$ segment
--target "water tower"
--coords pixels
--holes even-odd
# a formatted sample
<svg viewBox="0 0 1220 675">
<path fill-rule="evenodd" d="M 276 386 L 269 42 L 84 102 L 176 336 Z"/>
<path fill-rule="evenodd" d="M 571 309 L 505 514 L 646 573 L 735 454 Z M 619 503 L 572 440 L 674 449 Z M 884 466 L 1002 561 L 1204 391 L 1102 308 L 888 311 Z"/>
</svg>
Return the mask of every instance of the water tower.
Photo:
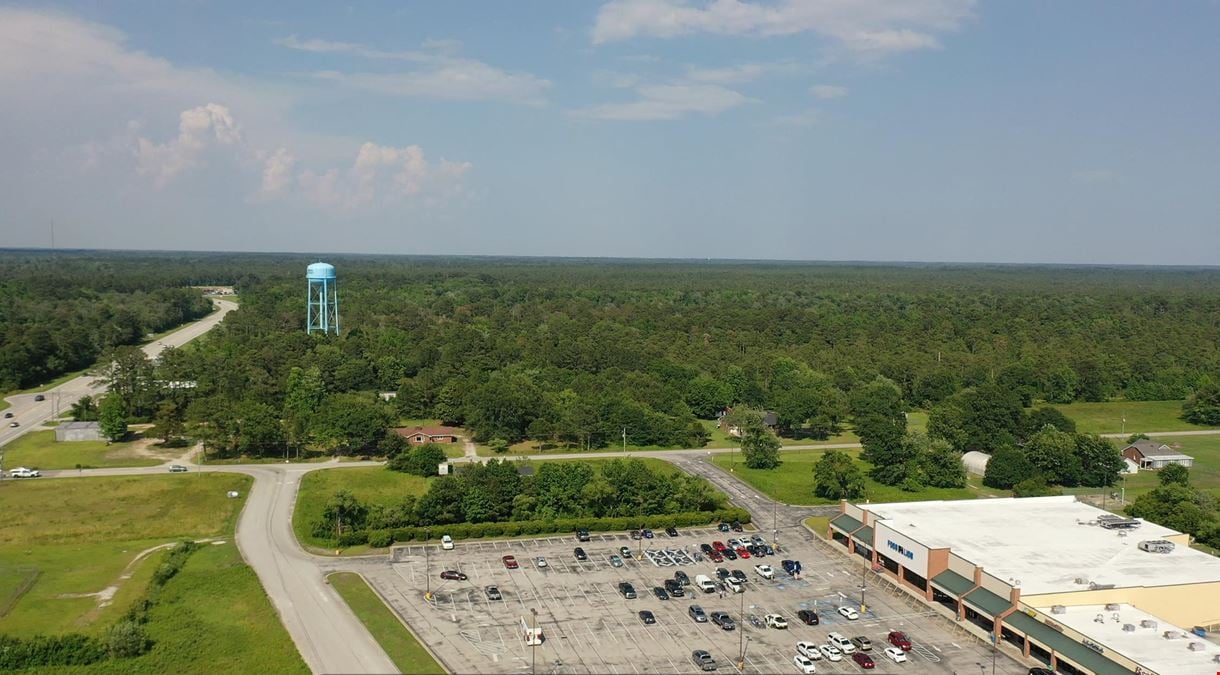
<svg viewBox="0 0 1220 675">
<path fill-rule="evenodd" d="M 307 272 L 308 291 L 307 314 L 307 333 L 319 331 L 326 335 L 332 332 L 338 336 L 340 326 L 339 321 L 336 271 L 332 265 L 321 262 L 308 265 Z"/>
</svg>

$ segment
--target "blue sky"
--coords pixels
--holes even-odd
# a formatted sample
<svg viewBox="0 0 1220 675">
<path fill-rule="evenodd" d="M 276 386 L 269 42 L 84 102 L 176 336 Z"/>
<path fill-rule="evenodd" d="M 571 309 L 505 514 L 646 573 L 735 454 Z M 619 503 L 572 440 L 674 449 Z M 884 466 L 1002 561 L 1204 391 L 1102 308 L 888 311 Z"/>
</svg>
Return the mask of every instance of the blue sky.
<svg viewBox="0 0 1220 675">
<path fill-rule="evenodd" d="M 0 6 L 0 246 L 49 246 L 52 223 L 60 247 L 658 257 L 1192 264 L 1220 264 L 1220 54 L 1218 2 L 973 2 L 969 0 L 626 0 L 539 2 L 306 4 L 296 3 L 101 2 Z"/>
</svg>

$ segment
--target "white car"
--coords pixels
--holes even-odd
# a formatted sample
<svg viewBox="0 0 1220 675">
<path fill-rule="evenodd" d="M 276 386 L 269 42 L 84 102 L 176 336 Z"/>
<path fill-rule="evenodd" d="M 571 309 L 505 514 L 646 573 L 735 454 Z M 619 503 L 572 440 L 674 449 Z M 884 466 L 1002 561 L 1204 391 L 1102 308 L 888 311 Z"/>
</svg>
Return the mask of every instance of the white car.
<svg viewBox="0 0 1220 675">
<path fill-rule="evenodd" d="M 536 558 L 536 566 L 539 568 L 545 568 L 549 566 L 544 556 L 540 556 Z"/>
<path fill-rule="evenodd" d="M 761 577 L 770 580 L 775 578 L 774 569 L 770 566 L 766 564 L 759 564 L 754 567 L 755 572 Z"/>
<path fill-rule="evenodd" d="M 776 614 L 769 614 L 765 616 L 766 626 L 777 629 L 788 629 L 788 622 L 783 616 Z"/>
<path fill-rule="evenodd" d="M 816 673 L 816 669 L 814 663 L 806 657 L 799 655 L 793 656 L 793 663 L 801 673 L 809 674 Z"/>
<path fill-rule="evenodd" d="M 441 542 L 442 549 L 447 550 L 454 550 L 454 542 L 450 535 L 442 535 Z"/>
<path fill-rule="evenodd" d="M 727 589 L 734 593 L 744 593 L 745 587 L 742 583 L 733 577 L 730 577 L 724 580 Z"/>
<path fill-rule="evenodd" d="M 846 606 L 837 607 L 837 612 L 845 618 L 851 621 L 858 620 L 860 616 L 856 609 Z"/>
<path fill-rule="evenodd" d="M 887 647 L 884 651 L 885 655 L 892 661 L 895 663 L 903 663 L 907 661 L 905 653 L 902 649 L 895 647 Z"/>
<path fill-rule="evenodd" d="M 819 645 L 819 650 L 828 661 L 841 661 L 843 657 L 841 651 L 835 647 L 827 644 Z"/>
<path fill-rule="evenodd" d="M 20 467 L 10 470 L 9 475 L 13 478 L 33 478 L 40 477 L 40 472 L 36 470 L 30 469 L 23 467 Z"/>
<path fill-rule="evenodd" d="M 815 643 L 804 641 L 799 641 L 796 646 L 797 652 L 801 655 L 815 661 L 822 659 L 822 654 L 819 650 L 819 646 Z"/>
</svg>

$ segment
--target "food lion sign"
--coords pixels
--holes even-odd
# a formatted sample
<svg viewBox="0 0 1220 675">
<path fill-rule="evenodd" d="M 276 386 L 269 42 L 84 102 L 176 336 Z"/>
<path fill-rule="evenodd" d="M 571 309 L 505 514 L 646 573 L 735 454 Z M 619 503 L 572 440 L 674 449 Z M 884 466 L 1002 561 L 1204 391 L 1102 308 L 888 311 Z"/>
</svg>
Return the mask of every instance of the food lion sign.
<svg viewBox="0 0 1220 675">
<path fill-rule="evenodd" d="M 897 562 L 903 566 L 922 576 L 926 576 L 928 567 L 928 549 L 924 546 L 886 526 L 883 520 L 875 524 L 875 539 L 879 553 Z"/>
</svg>

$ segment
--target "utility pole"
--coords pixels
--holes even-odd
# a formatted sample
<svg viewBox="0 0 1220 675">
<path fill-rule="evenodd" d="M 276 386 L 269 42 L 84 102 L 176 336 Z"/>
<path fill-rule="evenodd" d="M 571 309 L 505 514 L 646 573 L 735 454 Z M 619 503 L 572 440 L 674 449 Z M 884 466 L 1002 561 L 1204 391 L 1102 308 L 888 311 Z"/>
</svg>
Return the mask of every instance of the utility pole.
<svg viewBox="0 0 1220 675">
<path fill-rule="evenodd" d="M 778 547 L 779 543 L 778 536 L 777 515 L 778 501 L 773 498 L 773 540 L 776 547 Z"/>
<path fill-rule="evenodd" d="M 531 671 L 532 675 L 536 675 L 536 669 L 537 617 L 537 609 L 532 607 L 531 608 L 532 621 L 533 625 L 530 638 L 531 646 Z"/>
<path fill-rule="evenodd" d="M 744 625 L 745 621 L 744 606 L 744 588 L 740 594 L 741 600 L 739 618 L 743 625 L 739 629 L 739 661 L 738 666 L 739 670 L 744 672 L 745 654 L 745 632 Z"/>
<path fill-rule="evenodd" d="M 862 576 L 860 589 L 861 593 L 860 600 L 860 612 L 862 613 L 866 610 L 865 599 L 866 581 L 867 577 L 868 565 L 866 564 L 862 569 Z"/>
<path fill-rule="evenodd" d="M 626 432 L 627 430 L 625 426 L 622 429 L 622 444 L 624 456 L 627 456 L 627 450 L 626 446 L 627 434 Z"/>
<path fill-rule="evenodd" d="M 426 529 L 425 534 L 426 534 L 425 545 L 426 567 L 426 571 L 425 575 L 427 580 L 426 583 L 427 584 L 426 597 L 431 598 L 430 585 L 431 578 L 430 565 L 430 529 Z"/>
</svg>

